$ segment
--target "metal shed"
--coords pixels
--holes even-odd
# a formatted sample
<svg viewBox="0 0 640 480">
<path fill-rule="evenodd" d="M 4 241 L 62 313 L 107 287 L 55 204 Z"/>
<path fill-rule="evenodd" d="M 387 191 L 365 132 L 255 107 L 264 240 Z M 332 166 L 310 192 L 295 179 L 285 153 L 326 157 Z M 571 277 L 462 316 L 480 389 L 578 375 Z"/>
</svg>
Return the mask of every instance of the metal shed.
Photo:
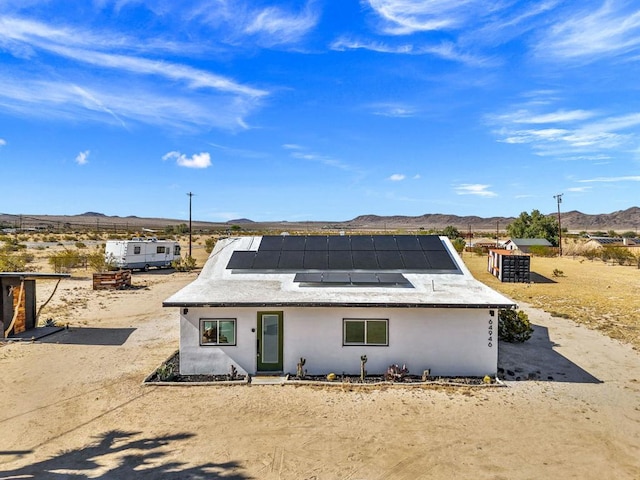
<svg viewBox="0 0 640 480">
<path fill-rule="evenodd" d="M 488 271 L 503 282 L 512 283 L 530 283 L 530 255 L 524 254 L 518 254 L 511 250 L 499 249 L 490 249 L 488 256 Z"/>
</svg>

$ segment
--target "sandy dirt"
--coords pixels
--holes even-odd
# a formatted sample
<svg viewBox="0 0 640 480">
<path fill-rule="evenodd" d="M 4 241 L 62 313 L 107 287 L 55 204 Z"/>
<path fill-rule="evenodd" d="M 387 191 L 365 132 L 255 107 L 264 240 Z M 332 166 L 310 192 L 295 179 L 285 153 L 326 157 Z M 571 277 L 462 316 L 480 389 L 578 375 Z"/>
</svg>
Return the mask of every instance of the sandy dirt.
<svg viewBox="0 0 640 480">
<path fill-rule="evenodd" d="M 42 316 L 70 324 L 70 328 L 38 341 L 0 345 L 0 478 L 75 479 L 95 478 L 369 479 L 463 478 L 520 479 L 557 478 L 602 479 L 636 479 L 640 477 L 640 354 L 626 345 L 564 318 L 557 318 L 523 305 L 536 329 L 531 342 L 519 345 L 500 345 L 500 363 L 510 379 L 505 388 L 366 388 L 291 386 L 144 386 L 141 381 L 178 348 L 178 310 L 161 308 L 162 300 L 195 278 L 195 273 L 134 273 L 134 290 L 92 292 L 90 278 L 64 280 Z M 38 302 L 45 300 L 54 283 L 38 282 Z"/>
</svg>

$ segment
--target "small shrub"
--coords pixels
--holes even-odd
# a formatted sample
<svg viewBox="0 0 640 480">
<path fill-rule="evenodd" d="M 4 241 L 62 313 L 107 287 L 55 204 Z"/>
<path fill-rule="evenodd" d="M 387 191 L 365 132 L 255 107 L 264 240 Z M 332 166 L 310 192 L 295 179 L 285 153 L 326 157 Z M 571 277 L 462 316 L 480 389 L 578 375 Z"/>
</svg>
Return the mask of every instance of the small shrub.
<svg viewBox="0 0 640 480">
<path fill-rule="evenodd" d="M 75 247 L 79 249 L 83 249 L 87 247 L 85 243 L 79 241 L 75 243 Z"/>
<path fill-rule="evenodd" d="M 187 272 L 192 270 L 196 268 L 196 262 L 194 258 L 189 256 L 183 258 L 182 257 L 178 259 L 173 261 L 171 265 L 176 271 L 183 272 Z"/>
<path fill-rule="evenodd" d="M 158 368 L 156 372 L 160 381 L 171 381 L 175 376 L 173 364 L 169 363 L 165 363 Z"/>
<path fill-rule="evenodd" d="M 554 269 L 552 273 L 553 277 L 562 277 L 564 276 L 564 272 L 563 271 L 558 269 Z"/>
<path fill-rule="evenodd" d="M 498 335 L 500 340 L 512 343 L 521 343 L 529 340 L 533 332 L 528 316 L 525 312 L 508 309 L 499 310 L 498 321 Z"/>
<path fill-rule="evenodd" d="M 205 240 L 205 249 L 206 253 L 210 254 L 215 246 L 216 242 L 215 238 L 211 237 L 210 237 Z"/>
<path fill-rule="evenodd" d="M 49 259 L 49 264 L 54 268 L 54 272 L 58 273 L 63 272 L 68 272 L 70 269 L 86 265 L 86 257 L 81 256 L 78 251 L 65 250 L 51 256 Z"/>
<path fill-rule="evenodd" d="M 530 248 L 530 253 L 535 256 L 542 257 L 553 257 L 557 255 L 557 249 L 551 247 L 539 245 L 532 245 Z"/>
</svg>

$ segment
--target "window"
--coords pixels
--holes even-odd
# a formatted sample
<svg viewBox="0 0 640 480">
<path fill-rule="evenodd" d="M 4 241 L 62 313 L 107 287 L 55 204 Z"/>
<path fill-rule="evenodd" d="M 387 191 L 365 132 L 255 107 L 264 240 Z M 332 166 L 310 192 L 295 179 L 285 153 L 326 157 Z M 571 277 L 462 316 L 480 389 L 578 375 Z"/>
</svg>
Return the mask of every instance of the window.
<svg viewBox="0 0 640 480">
<path fill-rule="evenodd" d="M 139 246 L 134 246 L 134 254 L 140 254 L 141 252 L 141 247 Z"/>
<path fill-rule="evenodd" d="M 180 255 L 180 247 L 179 245 L 175 245 L 174 248 L 174 255 L 176 255 L 176 256 Z"/>
<path fill-rule="evenodd" d="M 163 246 L 157 246 L 157 253 L 161 254 L 164 253 L 165 253 L 165 247 Z"/>
<path fill-rule="evenodd" d="M 343 319 L 343 345 L 347 346 L 352 345 L 365 345 L 388 346 L 388 319 Z"/>
<path fill-rule="evenodd" d="M 236 345 L 236 319 L 225 318 L 223 319 L 200 319 L 200 345 Z"/>
</svg>

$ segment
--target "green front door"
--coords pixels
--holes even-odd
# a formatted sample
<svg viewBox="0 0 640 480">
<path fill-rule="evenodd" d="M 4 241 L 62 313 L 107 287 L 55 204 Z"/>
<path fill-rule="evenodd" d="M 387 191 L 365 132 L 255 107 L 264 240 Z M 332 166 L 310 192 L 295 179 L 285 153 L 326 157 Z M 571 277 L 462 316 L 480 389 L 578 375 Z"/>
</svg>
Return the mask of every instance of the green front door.
<svg viewBox="0 0 640 480">
<path fill-rule="evenodd" d="M 258 372 L 270 372 L 283 370 L 283 312 L 258 312 L 257 325 L 257 368 Z"/>
</svg>

